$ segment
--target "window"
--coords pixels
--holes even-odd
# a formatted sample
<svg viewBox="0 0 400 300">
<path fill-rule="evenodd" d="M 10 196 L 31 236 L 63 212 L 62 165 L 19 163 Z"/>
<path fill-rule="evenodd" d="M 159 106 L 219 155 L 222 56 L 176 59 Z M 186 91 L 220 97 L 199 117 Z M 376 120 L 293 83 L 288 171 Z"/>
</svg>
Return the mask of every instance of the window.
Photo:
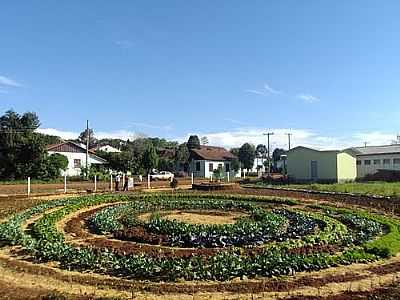
<svg viewBox="0 0 400 300">
<path fill-rule="evenodd" d="M 374 165 L 380 165 L 381 164 L 381 160 L 379 159 L 374 159 L 373 161 Z"/>
<path fill-rule="evenodd" d="M 218 164 L 218 169 L 221 170 L 222 170 L 223 166 L 223 164 Z"/>
<path fill-rule="evenodd" d="M 393 164 L 400 164 L 400 158 L 396 158 L 394 159 L 393 160 Z"/>
<path fill-rule="evenodd" d="M 356 164 L 359 165 L 361 165 L 361 161 L 359 160 L 357 160 Z"/>
<path fill-rule="evenodd" d="M 225 165 L 225 170 L 226 172 L 230 172 L 230 165 L 231 164 L 227 163 Z"/>
<path fill-rule="evenodd" d="M 364 160 L 364 165 L 371 165 L 371 160 Z"/>
<path fill-rule="evenodd" d="M 213 163 L 210 163 L 209 166 L 209 171 L 212 172 L 213 172 L 214 168 L 213 170 Z"/>
<path fill-rule="evenodd" d="M 385 165 L 386 164 L 390 164 L 390 159 L 383 159 L 383 164 Z"/>
<path fill-rule="evenodd" d="M 81 168 L 81 159 L 74 159 L 74 168 Z"/>
<path fill-rule="evenodd" d="M 196 162 L 196 170 L 198 173 L 201 169 L 201 163 L 200 162 Z"/>
</svg>

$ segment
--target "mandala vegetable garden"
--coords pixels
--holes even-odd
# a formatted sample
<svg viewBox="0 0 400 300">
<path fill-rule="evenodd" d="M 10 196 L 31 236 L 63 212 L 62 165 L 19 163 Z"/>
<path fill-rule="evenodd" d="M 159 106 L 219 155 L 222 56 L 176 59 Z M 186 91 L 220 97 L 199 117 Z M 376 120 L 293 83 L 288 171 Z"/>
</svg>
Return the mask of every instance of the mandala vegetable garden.
<svg viewBox="0 0 400 300">
<path fill-rule="evenodd" d="M 356 263 L 367 263 L 388 258 L 400 252 L 400 223 L 397 219 L 361 209 L 337 208 L 332 206 L 309 204 L 290 198 L 187 193 L 183 194 L 152 194 L 87 196 L 46 202 L 15 214 L 0 224 L 0 238 L 3 247 L 18 247 L 40 264 L 51 262 L 62 270 L 90 272 L 122 278 L 157 282 L 194 281 L 227 281 L 235 278 L 246 279 L 294 275 L 300 272 L 307 272 Z M 211 225 L 195 221 L 203 216 L 230 217 L 230 221 Z M 180 214 L 194 215 L 194 220 L 187 222 L 179 219 Z"/>
</svg>

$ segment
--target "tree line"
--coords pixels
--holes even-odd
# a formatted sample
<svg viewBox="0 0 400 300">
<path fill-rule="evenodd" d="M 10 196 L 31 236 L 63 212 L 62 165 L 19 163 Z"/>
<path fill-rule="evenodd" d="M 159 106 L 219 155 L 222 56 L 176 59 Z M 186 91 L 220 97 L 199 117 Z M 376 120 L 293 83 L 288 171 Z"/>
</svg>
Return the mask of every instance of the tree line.
<svg viewBox="0 0 400 300">
<path fill-rule="evenodd" d="M 11 110 L 0 117 L 0 179 L 4 180 L 23 179 L 29 176 L 36 179 L 52 179 L 60 176 L 60 170 L 66 170 L 68 163 L 67 157 L 59 154 L 48 155 L 46 147 L 50 144 L 55 144 L 63 141 L 60 137 L 42 134 L 35 131 L 41 125 L 38 116 L 32 112 L 28 112 L 21 115 Z M 96 174 L 102 173 L 107 174 L 109 169 L 125 173 L 129 171 L 134 174 L 146 174 L 155 169 L 183 174 L 188 171 L 190 155 L 190 150 L 208 144 L 207 137 L 190 136 L 187 142 L 181 143 L 155 137 L 138 137 L 132 140 L 110 139 L 97 139 L 93 129 L 82 131 L 77 138 L 71 141 L 86 145 L 89 138 L 89 148 L 98 148 L 105 145 L 110 145 L 120 150 L 120 152 L 112 152 L 96 151 L 96 155 L 108 160 L 107 166 L 95 165 L 89 170 L 82 169 L 83 173 Z M 256 158 L 259 157 L 266 158 L 267 147 L 261 144 L 256 147 L 246 142 L 239 148 L 234 148 L 230 150 L 237 158 L 232 161 L 232 169 L 236 171 L 240 169 L 252 169 Z M 283 149 L 275 149 L 272 155 L 273 161 L 278 160 Z"/>
</svg>

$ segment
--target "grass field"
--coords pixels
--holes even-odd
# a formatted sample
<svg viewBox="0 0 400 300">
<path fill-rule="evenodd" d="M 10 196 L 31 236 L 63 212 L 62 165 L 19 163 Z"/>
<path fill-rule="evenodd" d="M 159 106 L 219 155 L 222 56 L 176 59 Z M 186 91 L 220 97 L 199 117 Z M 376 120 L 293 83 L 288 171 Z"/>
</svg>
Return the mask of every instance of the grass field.
<svg viewBox="0 0 400 300">
<path fill-rule="evenodd" d="M 362 194 L 370 195 L 391 196 L 400 196 L 400 182 L 390 182 L 392 183 L 384 182 L 376 182 L 372 183 L 354 183 L 332 184 L 298 184 L 281 186 L 287 188 L 306 189 L 320 191 L 325 191 L 340 192 Z"/>
</svg>

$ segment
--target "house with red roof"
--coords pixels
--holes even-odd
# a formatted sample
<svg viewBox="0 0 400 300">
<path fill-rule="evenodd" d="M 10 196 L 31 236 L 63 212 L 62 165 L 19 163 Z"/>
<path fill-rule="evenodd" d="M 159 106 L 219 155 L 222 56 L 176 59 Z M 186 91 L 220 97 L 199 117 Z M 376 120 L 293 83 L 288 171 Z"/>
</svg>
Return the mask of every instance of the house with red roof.
<svg viewBox="0 0 400 300">
<path fill-rule="evenodd" d="M 70 141 L 66 141 L 61 143 L 47 146 L 47 151 L 49 155 L 56 153 L 63 155 L 68 158 L 68 166 L 66 170 L 62 171 L 62 175 L 71 176 L 77 176 L 81 175 L 82 168 L 86 167 L 86 148 L 76 143 Z M 88 165 L 89 167 L 94 164 L 106 164 L 107 162 L 106 160 L 96 155 L 93 150 L 89 150 L 88 157 Z"/>
<path fill-rule="evenodd" d="M 232 161 L 237 157 L 224 148 L 220 147 L 211 146 L 203 145 L 199 147 L 201 148 L 190 149 L 189 166 L 189 173 L 193 173 L 195 177 L 199 177 L 210 178 L 214 171 L 214 170 L 221 169 L 226 176 L 228 171 L 233 178 Z"/>
</svg>

